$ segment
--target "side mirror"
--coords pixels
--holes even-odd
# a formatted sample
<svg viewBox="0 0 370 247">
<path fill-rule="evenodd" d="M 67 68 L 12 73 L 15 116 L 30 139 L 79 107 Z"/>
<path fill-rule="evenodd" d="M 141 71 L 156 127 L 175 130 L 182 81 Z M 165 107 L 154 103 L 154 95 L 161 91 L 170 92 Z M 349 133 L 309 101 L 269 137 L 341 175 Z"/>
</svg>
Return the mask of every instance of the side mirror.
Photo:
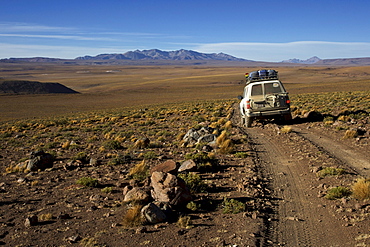
<svg viewBox="0 0 370 247">
<path fill-rule="evenodd" d="M 236 97 L 239 99 L 240 100 L 244 99 L 243 98 L 243 96 L 240 95 Z"/>
</svg>

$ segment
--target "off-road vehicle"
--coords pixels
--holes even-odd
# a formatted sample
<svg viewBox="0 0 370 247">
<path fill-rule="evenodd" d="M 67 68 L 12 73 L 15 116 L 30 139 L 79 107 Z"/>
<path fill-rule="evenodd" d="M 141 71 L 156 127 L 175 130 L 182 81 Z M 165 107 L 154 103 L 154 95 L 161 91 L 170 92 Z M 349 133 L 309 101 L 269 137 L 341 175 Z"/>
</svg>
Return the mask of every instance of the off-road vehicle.
<svg viewBox="0 0 370 247">
<path fill-rule="evenodd" d="M 292 118 L 290 108 L 290 101 L 288 95 L 281 81 L 279 80 L 277 71 L 273 70 L 261 70 L 255 71 L 246 74 L 246 87 L 245 85 L 243 96 L 237 96 L 241 100 L 240 104 L 241 124 L 250 128 L 254 119 L 261 119 L 274 118 L 279 120 L 290 121 Z"/>
</svg>

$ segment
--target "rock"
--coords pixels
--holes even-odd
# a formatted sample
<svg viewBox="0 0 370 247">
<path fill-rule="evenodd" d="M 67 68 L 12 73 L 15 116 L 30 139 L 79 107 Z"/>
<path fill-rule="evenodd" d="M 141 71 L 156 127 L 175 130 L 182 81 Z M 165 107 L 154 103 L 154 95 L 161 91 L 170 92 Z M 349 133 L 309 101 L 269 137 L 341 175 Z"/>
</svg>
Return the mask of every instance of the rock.
<svg viewBox="0 0 370 247">
<path fill-rule="evenodd" d="M 323 117 L 321 113 L 314 111 L 310 111 L 304 115 L 304 119 L 305 118 L 310 121 L 322 121 L 323 119 Z"/>
<path fill-rule="evenodd" d="M 47 168 L 52 168 L 54 160 L 54 157 L 50 154 L 43 151 L 40 151 L 36 152 L 32 152 L 31 154 L 31 158 L 29 161 L 27 166 L 27 170 L 34 171 L 40 170 L 44 170 Z"/>
<path fill-rule="evenodd" d="M 67 238 L 67 242 L 68 241 L 71 243 L 75 243 L 81 240 L 81 237 L 78 235 L 73 235 L 75 236 L 71 236 Z"/>
<path fill-rule="evenodd" d="M 175 205 L 176 206 L 187 202 L 191 200 L 192 198 L 189 190 L 186 186 L 184 181 L 176 176 L 169 173 L 159 172 L 153 172 L 151 179 L 151 185 L 153 188 L 151 192 L 153 198 L 157 201 L 163 202 L 167 202 L 171 205 Z"/>
<path fill-rule="evenodd" d="M 104 198 L 100 195 L 98 194 L 94 194 L 96 195 L 91 195 L 89 199 L 91 201 L 102 201 Z"/>
<path fill-rule="evenodd" d="M 154 172 L 163 172 L 167 173 L 176 174 L 177 172 L 178 167 L 178 163 L 172 160 L 168 160 L 156 166 L 151 169 L 151 175 Z"/>
<path fill-rule="evenodd" d="M 199 133 L 193 128 L 191 128 L 185 135 L 183 138 L 184 141 L 190 143 L 195 143 L 200 137 Z"/>
<path fill-rule="evenodd" d="M 98 160 L 94 158 L 90 158 L 89 163 L 89 165 L 93 166 L 97 166 L 98 164 Z"/>
<path fill-rule="evenodd" d="M 136 234 L 145 233 L 147 232 L 147 228 L 143 226 L 138 228 L 137 228 L 135 232 Z"/>
<path fill-rule="evenodd" d="M 133 187 L 129 185 L 128 185 L 124 187 L 122 193 L 124 197 L 130 190 L 132 190 Z"/>
<path fill-rule="evenodd" d="M 211 144 L 209 145 L 204 145 L 202 148 L 202 150 L 205 152 L 210 152 L 214 149 L 210 146 L 211 145 L 215 146 L 216 142 L 212 143 L 214 142 L 210 143 Z"/>
<path fill-rule="evenodd" d="M 38 224 L 38 217 L 35 215 L 33 215 L 27 218 L 26 217 L 25 226 L 26 227 L 34 226 Z"/>
<path fill-rule="evenodd" d="M 195 171 L 197 168 L 197 166 L 195 162 L 193 161 L 195 160 L 189 159 L 191 160 L 187 160 L 182 163 L 178 170 L 178 172 L 182 172 L 186 171 L 190 172 L 191 171 Z"/>
<path fill-rule="evenodd" d="M 165 221 L 167 217 L 166 216 L 164 212 L 156 205 L 154 203 L 150 203 L 142 208 L 141 212 L 143 216 L 144 216 L 148 223 L 153 224 L 155 224 L 160 223 Z"/>
<path fill-rule="evenodd" d="M 201 136 L 197 141 L 197 143 L 206 143 L 211 145 L 216 143 L 217 136 L 213 134 L 208 134 Z"/>
<path fill-rule="evenodd" d="M 144 188 L 134 187 L 132 190 L 128 191 L 124 198 L 124 202 L 133 202 L 148 203 L 151 199 L 150 194 L 149 196 L 149 191 Z"/>
<path fill-rule="evenodd" d="M 148 148 L 147 147 L 149 146 L 150 142 L 151 141 L 147 138 L 142 138 L 140 139 L 139 139 L 135 142 L 134 147 L 138 149 Z"/>
</svg>

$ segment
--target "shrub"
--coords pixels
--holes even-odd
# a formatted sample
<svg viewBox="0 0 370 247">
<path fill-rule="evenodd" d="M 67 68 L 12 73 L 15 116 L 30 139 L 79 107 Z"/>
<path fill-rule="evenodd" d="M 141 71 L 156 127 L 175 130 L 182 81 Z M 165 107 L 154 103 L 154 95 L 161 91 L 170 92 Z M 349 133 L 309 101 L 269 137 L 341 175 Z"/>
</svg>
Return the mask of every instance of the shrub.
<svg viewBox="0 0 370 247">
<path fill-rule="evenodd" d="M 38 220 L 41 221 L 48 221 L 52 220 L 53 217 L 51 213 L 46 213 L 48 214 L 42 214 L 38 216 Z"/>
<path fill-rule="evenodd" d="M 343 139 L 349 139 L 356 138 L 358 135 L 358 131 L 356 130 L 351 129 L 353 130 L 346 130 L 345 135 L 344 133 Z"/>
<path fill-rule="evenodd" d="M 115 140 L 108 140 L 103 143 L 103 147 L 106 149 L 114 150 L 121 149 L 122 147 L 119 141 Z"/>
<path fill-rule="evenodd" d="M 120 154 L 116 156 L 110 160 L 108 164 L 110 165 L 114 165 L 127 164 L 131 162 L 132 158 L 129 154 L 124 155 Z"/>
<path fill-rule="evenodd" d="M 128 176 L 132 178 L 137 180 L 142 181 L 149 176 L 149 167 L 146 163 L 144 159 L 143 161 L 137 164 L 129 170 Z"/>
<path fill-rule="evenodd" d="M 370 199 L 370 180 L 368 179 L 360 178 L 352 185 L 353 197 L 357 199 L 362 200 Z"/>
<path fill-rule="evenodd" d="M 78 160 L 82 162 L 83 163 L 88 163 L 88 155 L 84 152 L 80 152 L 76 154 L 77 155 L 73 157 L 73 160 Z"/>
<path fill-rule="evenodd" d="M 322 178 L 326 176 L 333 176 L 340 175 L 345 173 L 345 170 L 341 168 L 326 167 L 322 169 L 317 172 L 317 176 L 322 177 Z"/>
<path fill-rule="evenodd" d="M 232 140 L 230 139 L 226 139 L 225 141 L 221 143 L 219 151 L 222 154 L 229 154 L 234 152 L 234 144 Z"/>
<path fill-rule="evenodd" d="M 101 188 L 101 192 L 106 193 L 110 193 L 114 190 L 113 189 L 112 187 L 106 187 L 102 189 Z"/>
<path fill-rule="evenodd" d="M 224 198 L 224 200 L 222 204 L 223 209 L 223 213 L 228 214 L 236 214 L 242 212 L 244 212 L 246 208 L 246 205 L 243 203 L 235 199 L 230 199 Z"/>
<path fill-rule="evenodd" d="M 193 201 L 189 202 L 186 206 L 186 208 L 192 211 L 196 211 L 200 209 L 200 205 L 196 203 Z"/>
<path fill-rule="evenodd" d="M 350 196 L 351 194 L 351 193 L 350 189 L 345 187 L 339 186 L 337 187 L 336 187 L 329 189 L 326 195 L 325 194 L 325 198 L 330 199 L 328 200 L 333 200 L 338 199 L 344 197 Z"/>
<path fill-rule="evenodd" d="M 155 159 L 157 158 L 157 154 L 153 151 L 149 151 L 147 152 L 143 155 L 144 159 L 148 159 L 146 160 L 151 159 Z"/>
<path fill-rule="evenodd" d="M 251 155 L 249 152 L 238 152 L 233 155 L 237 158 L 246 158 Z"/>
<path fill-rule="evenodd" d="M 184 174 L 179 174 L 178 176 L 184 180 L 189 189 L 190 189 L 191 193 L 204 192 L 207 190 L 208 186 L 201 178 L 199 174 L 194 173 L 190 172 L 192 173 Z"/>
<path fill-rule="evenodd" d="M 289 126 L 285 126 L 279 130 L 281 131 L 279 132 L 284 133 L 291 133 L 292 132 L 292 128 Z"/>
<path fill-rule="evenodd" d="M 79 179 L 76 182 L 77 184 L 82 185 L 86 187 L 97 187 L 99 185 L 98 180 L 90 177 L 83 177 Z"/>
<path fill-rule="evenodd" d="M 182 228 L 189 229 L 193 227 L 195 227 L 190 223 L 192 223 L 191 218 L 192 217 L 185 215 L 187 216 L 180 216 L 177 222 L 177 225 Z"/>
<path fill-rule="evenodd" d="M 123 218 L 123 226 L 126 227 L 134 227 L 142 225 L 144 222 L 144 220 L 141 214 L 141 212 L 142 206 L 138 204 L 135 204 L 127 210 L 127 211 Z"/>
</svg>

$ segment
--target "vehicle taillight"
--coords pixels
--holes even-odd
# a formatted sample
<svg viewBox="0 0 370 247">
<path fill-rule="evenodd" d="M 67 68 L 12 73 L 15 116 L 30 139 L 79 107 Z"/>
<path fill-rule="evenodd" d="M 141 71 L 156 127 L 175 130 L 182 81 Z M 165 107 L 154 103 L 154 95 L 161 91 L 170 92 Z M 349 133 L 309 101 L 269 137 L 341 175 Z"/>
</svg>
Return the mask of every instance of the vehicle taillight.
<svg viewBox="0 0 370 247">
<path fill-rule="evenodd" d="M 246 109 L 250 109 L 251 108 L 250 105 L 250 101 L 246 101 Z"/>
<path fill-rule="evenodd" d="M 291 102 L 288 98 L 286 101 L 287 104 L 290 104 Z"/>
</svg>

